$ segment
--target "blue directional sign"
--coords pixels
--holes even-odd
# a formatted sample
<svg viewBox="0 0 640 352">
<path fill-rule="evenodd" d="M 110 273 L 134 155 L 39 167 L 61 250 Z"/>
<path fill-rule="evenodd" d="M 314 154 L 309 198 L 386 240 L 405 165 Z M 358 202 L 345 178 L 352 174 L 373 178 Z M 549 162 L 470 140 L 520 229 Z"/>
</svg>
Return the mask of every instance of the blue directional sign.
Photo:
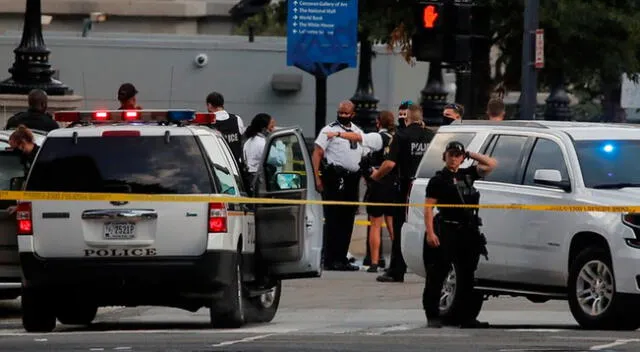
<svg viewBox="0 0 640 352">
<path fill-rule="evenodd" d="M 287 42 L 287 65 L 297 67 L 312 74 L 320 74 L 327 76 L 344 68 L 357 66 L 357 48 L 358 0 L 288 0 Z"/>
</svg>

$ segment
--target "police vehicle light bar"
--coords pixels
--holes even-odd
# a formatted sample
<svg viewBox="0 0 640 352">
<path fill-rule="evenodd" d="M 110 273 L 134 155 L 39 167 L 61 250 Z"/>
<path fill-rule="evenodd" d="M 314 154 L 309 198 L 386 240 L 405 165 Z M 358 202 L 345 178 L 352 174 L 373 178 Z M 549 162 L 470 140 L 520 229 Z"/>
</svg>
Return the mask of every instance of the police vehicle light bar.
<svg viewBox="0 0 640 352">
<path fill-rule="evenodd" d="M 193 121 L 194 124 L 205 124 L 205 125 L 214 123 L 216 121 L 215 117 L 216 117 L 215 113 L 209 113 L 199 112 L 195 114 L 195 118 Z"/>
<path fill-rule="evenodd" d="M 108 110 L 86 111 L 62 111 L 54 112 L 54 120 L 60 122 L 166 122 L 191 121 L 195 119 L 195 110 L 183 110 Z"/>
</svg>

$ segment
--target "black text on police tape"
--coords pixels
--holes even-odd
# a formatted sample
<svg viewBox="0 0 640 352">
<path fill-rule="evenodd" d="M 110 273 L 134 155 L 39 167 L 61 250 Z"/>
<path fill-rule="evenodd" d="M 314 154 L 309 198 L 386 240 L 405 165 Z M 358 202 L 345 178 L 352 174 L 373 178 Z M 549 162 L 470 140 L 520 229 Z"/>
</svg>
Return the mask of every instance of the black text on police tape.
<svg viewBox="0 0 640 352">
<path fill-rule="evenodd" d="M 128 248 L 114 248 L 112 249 L 84 249 L 85 257 L 135 257 L 152 256 L 156 256 L 157 252 L 156 248 L 136 248 L 132 249 Z"/>
</svg>

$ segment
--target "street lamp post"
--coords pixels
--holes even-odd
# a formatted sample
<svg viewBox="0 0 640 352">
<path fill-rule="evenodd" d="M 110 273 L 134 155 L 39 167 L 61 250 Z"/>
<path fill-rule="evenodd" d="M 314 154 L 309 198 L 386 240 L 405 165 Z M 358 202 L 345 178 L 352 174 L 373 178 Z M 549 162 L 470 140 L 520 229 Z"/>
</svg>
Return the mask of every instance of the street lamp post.
<svg viewBox="0 0 640 352">
<path fill-rule="evenodd" d="M 567 121 L 572 120 L 573 114 L 570 108 L 569 109 L 570 99 L 565 86 L 563 70 L 558 70 L 554 75 L 554 83 L 552 84 L 551 91 L 546 101 L 546 108 L 544 114 L 545 120 L 550 120 Z"/>
<path fill-rule="evenodd" d="M 52 78 L 54 71 L 49 63 L 49 56 L 50 52 L 45 45 L 42 32 L 41 13 L 41 0 L 27 0 L 22 37 L 20 44 L 14 51 L 15 55 L 15 61 L 9 71 L 12 77 L 0 82 L 0 94 L 27 94 L 33 89 L 41 89 L 50 95 L 72 95 L 74 91 L 61 82 Z"/>
<path fill-rule="evenodd" d="M 350 100 L 354 103 L 356 110 L 355 123 L 367 133 L 375 131 L 375 121 L 378 114 L 377 107 L 379 100 L 375 97 L 374 92 L 372 77 L 373 46 L 365 31 L 360 34 L 360 58 L 358 76 L 358 81 L 356 91 Z"/>
<path fill-rule="evenodd" d="M 519 109 L 520 119 L 527 120 L 535 119 L 535 112 L 537 100 L 537 74 L 536 69 L 532 62 L 535 45 L 535 31 L 538 26 L 538 16 L 539 0 L 526 0 L 525 6 L 524 17 L 523 50 L 522 48 L 522 76 L 521 93 L 519 103 Z"/>
<path fill-rule="evenodd" d="M 439 62 L 430 62 L 427 82 L 424 88 L 421 92 L 421 104 L 423 111 L 423 117 L 426 125 L 431 126 L 440 126 L 443 122 L 443 110 L 446 103 L 448 93 L 444 86 L 444 82 L 442 72 L 442 64 Z"/>
</svg>

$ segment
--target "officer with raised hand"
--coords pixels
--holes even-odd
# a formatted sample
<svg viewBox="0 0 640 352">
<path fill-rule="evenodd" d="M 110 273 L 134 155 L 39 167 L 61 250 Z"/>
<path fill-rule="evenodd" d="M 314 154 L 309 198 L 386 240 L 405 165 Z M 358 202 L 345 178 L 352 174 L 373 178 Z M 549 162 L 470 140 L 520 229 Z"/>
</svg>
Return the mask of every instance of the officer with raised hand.
<svg viewBox="0 0 640 352">
<path fill-rule="evenodd" d="M 390 150 L 381 166 L 370 175 L 374 181 L 380 181 L 397 167 L 398 183 L 398 202 L 407 203 L 409 188 L 428 145 L 434 136 L 434 132 L 424 127 L 422 109 L 418 104 L 412 104 L 408 106 L 407 126 L 397 132 L 390 146 Z M 406 207 L 395 207 L 396 211 L 393 216 L 393 234 L 391 261 L 386 273 L 377 277 L 378 282 L 403 282 L 407 267 L 401 252 L 401 229 L 406 217 Z"/>
<path fill-rule="evenodd" d="M 355 112 L 355 106 L 351 101 L 345 100 L 340 103 L 337 112 L 337 120 L 326 126 L 321 130 L 315 141 L 315 147 L 312 158 L 317 188 L 322 194 L 324 200 L 357 202 L 359 198 L 360 163 L 363 153 L 363 148 L 360 143 L 340 138 L 328 138 L 328 132 L 353 132 L 362 134 L 361 139 L 364 139 L 363 131 L 352 122 Z M 357 205 L 324 205 L 325 222 L 324 229 L 324 244 L 323 249 L 324 265 L 327 270 L 350 271 L 358 271 L 359 267 L 351 264 L 347 257 L 348 249 L 350 244 Z"/>
<path fill-rule="evenodd" d="M 492 172 L 497 165 L 496 160 L 488 156 L 472 152 L 466 152 L 463 144 L 453 141 L 447 145 L 442 157 L 446 166 L 429 180 L 426 190 L 425 226 L 426 228 L 423 258 L 427 273 L 423 296 L 423 305 L 429 327 L 440 328 L 442 323 L 439 310 L 442 287 L 453 263 L 456 275 L 456 284 L 454 301 L 451 308 L 452 313 L 444 323 L 466 327 L 484 327 L 489 324 L 477 322 L 476 318 L 482 303 L 483 297 L 473 291 L 474 273 L 478 265 L 480 254 L 487 256 L 485 236 L 480 233 L 481 220 L 478 216 L 478 208 L 441 207 L 435 218 L 433 208 L 439 204 L 479 204 L 480 194 L 474 187 L 474 182 Z M 460 169 L 460 165 L 468 158 L 476 160 L 478 164 Z"/>
</svg>

